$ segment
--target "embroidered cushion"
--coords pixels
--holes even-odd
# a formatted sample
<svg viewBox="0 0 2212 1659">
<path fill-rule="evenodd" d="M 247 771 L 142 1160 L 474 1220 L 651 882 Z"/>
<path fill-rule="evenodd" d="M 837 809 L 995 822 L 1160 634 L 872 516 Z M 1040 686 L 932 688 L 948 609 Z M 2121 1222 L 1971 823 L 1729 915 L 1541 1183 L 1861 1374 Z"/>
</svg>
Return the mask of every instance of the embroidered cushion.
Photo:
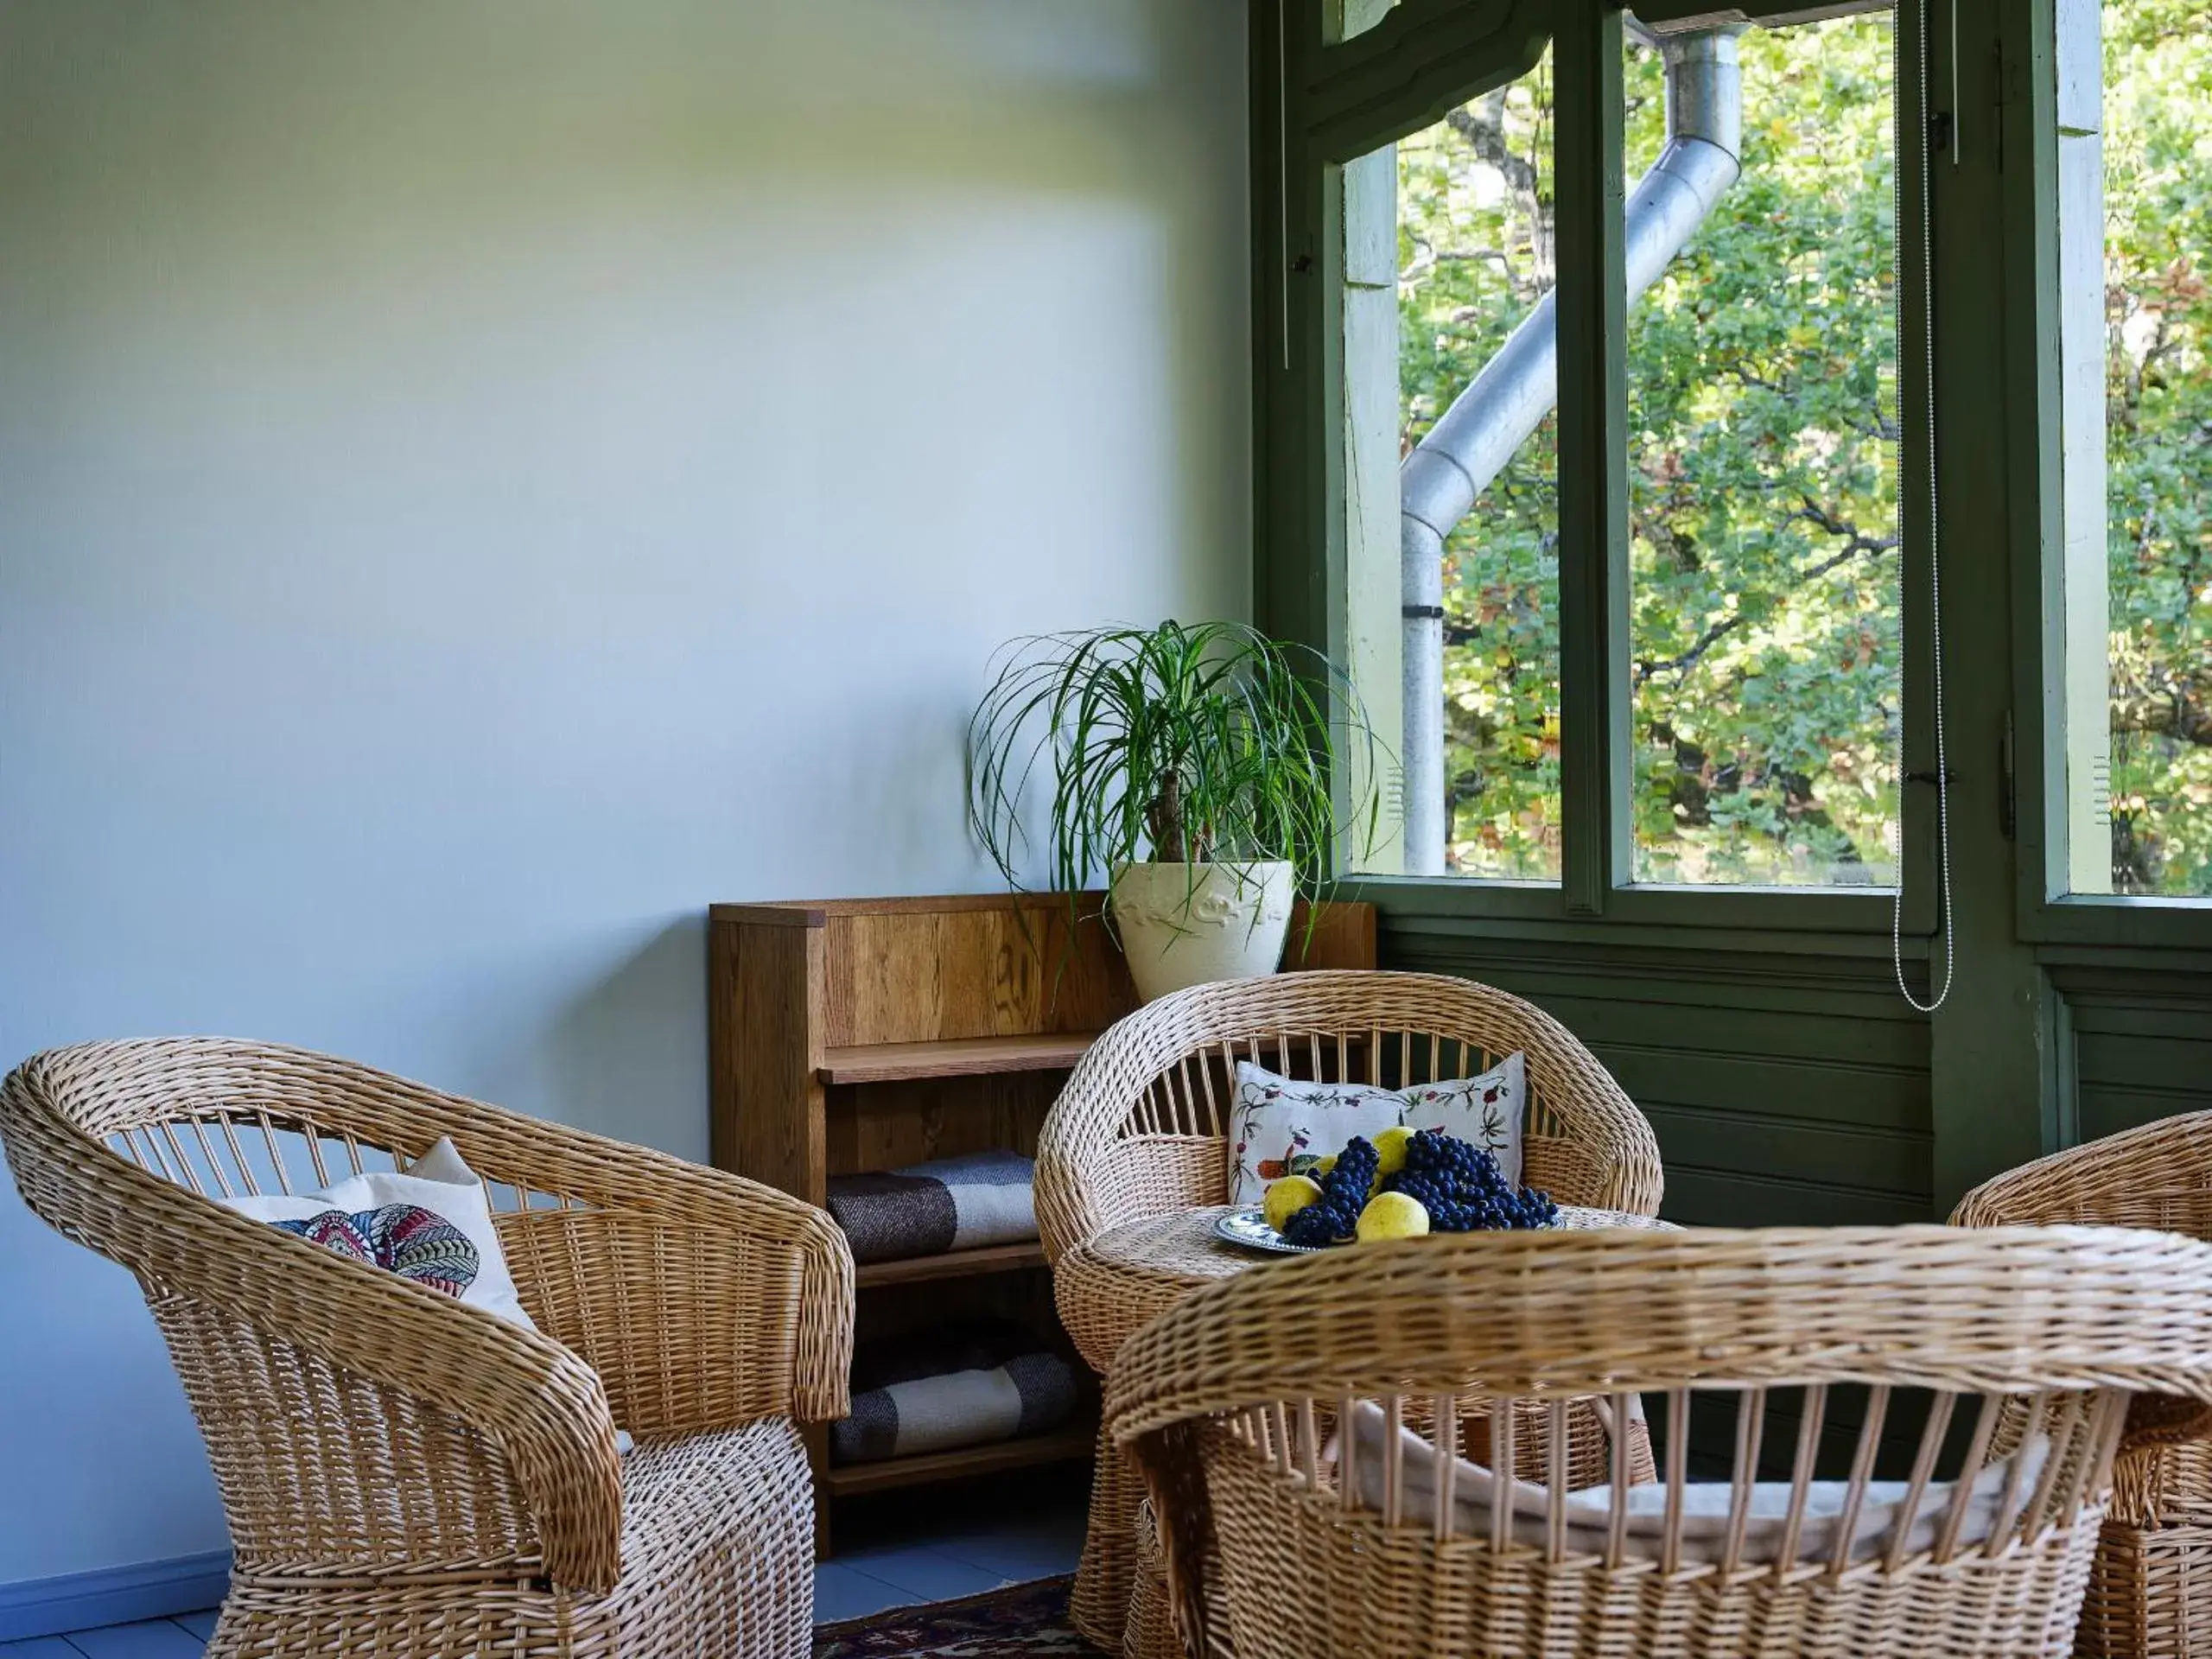
<svg viewBox="0 0 2212 1659">
<path fill-rule="evenodd" d="M 529 1329 L 537 1329 L 522 1305 L 504 1258 L 484 1189 L 448 1139 L 442 1139 L 404 1173 L 363 1173 L 310 1193 L 237 1196 L 219 1201 L 245 1216 L 277 1226 L 372 1266 L 397 1274 Z"/>
<path fill-rule="evenodd" d="M 1365 1084 L 1305 1082 L 1284 1078 L 1250 1062 L 1239 1062 L 1230 1119 L 1230 1204 L 1260 1204 L 1268 1183 L 1288 1174 L 1307 1173 L 1357 1135 L 1369 1139 L 1391 1127 L 1439 1130 L 1491 1152 L 1508 1181 L 1520 1181 L 1526 1096 L 1525 1058 L 1517 1052 L 1480 1077 L 1416 1085 L 1398 1091 Z"/>
</svg>

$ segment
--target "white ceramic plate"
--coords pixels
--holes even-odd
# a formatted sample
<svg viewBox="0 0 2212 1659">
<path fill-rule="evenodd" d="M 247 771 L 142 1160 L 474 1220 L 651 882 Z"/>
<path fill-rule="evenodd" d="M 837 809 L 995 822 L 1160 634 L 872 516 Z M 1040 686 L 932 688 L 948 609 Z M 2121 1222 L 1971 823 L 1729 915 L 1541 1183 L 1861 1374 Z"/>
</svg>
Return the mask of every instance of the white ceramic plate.
<svg viewBox="0 0 2212 1659">
<path fill-rule="evenodd" d="M 1334 1247 L 1325 1246 L 1300 1246 L 1288 1242 L 1266 1221 L 1263 1209 L 1259 1206 L 1248 1206 L 1230 1211 L 1217 1219 L 1214 1230 L 1217 1236 L 1230 1243 L 1253 1249 L 1281 1254 L 1313 1254 Z"/>
</svg>

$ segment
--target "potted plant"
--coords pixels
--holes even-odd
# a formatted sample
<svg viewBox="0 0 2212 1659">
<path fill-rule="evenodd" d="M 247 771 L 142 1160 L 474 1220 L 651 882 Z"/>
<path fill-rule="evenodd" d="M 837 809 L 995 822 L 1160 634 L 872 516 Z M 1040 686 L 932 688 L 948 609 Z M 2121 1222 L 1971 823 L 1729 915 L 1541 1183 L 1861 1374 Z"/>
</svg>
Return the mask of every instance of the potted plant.
<svg viewBox="0 0 2212 1659">
<path fill-rule="evenodd" d="M 1371 841 L 1377 819 L 1376 741 L 1346 677 L 1323 658 L 1236 623 L 1180 624 L 1171 620 L 1148 630 L 1116 626 L 1017 639 L 994 658 L 995 680 L 974 715 L 969 732 L 971 820 L 979 838 L 1012 887 L 1027 849 L 1025 796 L 1041 760 L 1050 760 L 1049 870 L 1053 885 L 1076 895 L 1101 873 L 1108 879 L 1107 923 L 1123 949 L 1140 995 L 1147 1000 L 1204 981 L 1272 972 L 1280 962 L 1294 895 L 1316 896 L 1325 883 L 1339 835 L 1351 830 Z M 1357 763 L 1340 779 L 1340 759 Z"/>
</svg>

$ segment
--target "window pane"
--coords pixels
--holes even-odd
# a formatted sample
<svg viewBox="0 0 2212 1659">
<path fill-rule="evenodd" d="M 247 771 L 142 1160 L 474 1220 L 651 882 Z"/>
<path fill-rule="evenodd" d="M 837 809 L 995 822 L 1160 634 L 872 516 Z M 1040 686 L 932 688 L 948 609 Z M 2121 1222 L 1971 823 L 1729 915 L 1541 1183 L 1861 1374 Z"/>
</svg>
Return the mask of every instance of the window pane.
<svg viewBox="0 0 2212 1659">
<path fill-rule="evenodd" d="M 1396 715 L 1388 737 L 1403 764 L 1404 836 L 1375 868 L 1556 882 L 1560 867 L 1556 540 L 1558 494 L 1549 294 L 1553 283 L 1552 84 L 1548 57 L 1522 79 L 1454 109 L 1445 120 L 1343 168 L 1345 549 L 1349 653 L 1369 709 Z"/>
<path fill-rule="evenodd" d="M 1898 625 L 1891 15 L 1882 11 L 1803 25 L 1649 34 L 1632 27 L 1625 69 L 1627 175 L 1642 178 L 1667 151 L 1664 180 L 1637 185 L 1629 207 L 1628 398 L 1630 437 L 1634 879 L 1639 882 L 1862 886 L 1892 884 Z M 1684 181 L 1712 197 L 1704 218 L 1679 211 Z"/>
<path fill-rule="evenodd" d="M 2066 889 L 2079 893 L 2212 897 L 2212 35 L 2192 0 L 2132 0 L 2100 8 L 2091 0 L 2059 5 L 2061 296 L 2065 472 Z"/>
</svg>

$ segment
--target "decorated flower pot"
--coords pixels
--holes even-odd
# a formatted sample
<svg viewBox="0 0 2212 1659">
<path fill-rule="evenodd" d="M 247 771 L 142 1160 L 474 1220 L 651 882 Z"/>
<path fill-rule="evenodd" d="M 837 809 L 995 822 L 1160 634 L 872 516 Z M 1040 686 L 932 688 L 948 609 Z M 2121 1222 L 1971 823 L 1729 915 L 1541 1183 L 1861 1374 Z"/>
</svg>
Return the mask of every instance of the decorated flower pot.
<svg viewBox="0 0 2212 1659">
<path fill-rule="evenodd" d="M 1136 863 L 1123 867 L 1110 884 L 1110 902 L 1114 923 L 1140 996 L 1146 1001 L 1197 983 L 1273 973 L 1281 963 L 1295 891 L 1293 868 L 1287 861 L 1246 863 Z"/>
</svg>

